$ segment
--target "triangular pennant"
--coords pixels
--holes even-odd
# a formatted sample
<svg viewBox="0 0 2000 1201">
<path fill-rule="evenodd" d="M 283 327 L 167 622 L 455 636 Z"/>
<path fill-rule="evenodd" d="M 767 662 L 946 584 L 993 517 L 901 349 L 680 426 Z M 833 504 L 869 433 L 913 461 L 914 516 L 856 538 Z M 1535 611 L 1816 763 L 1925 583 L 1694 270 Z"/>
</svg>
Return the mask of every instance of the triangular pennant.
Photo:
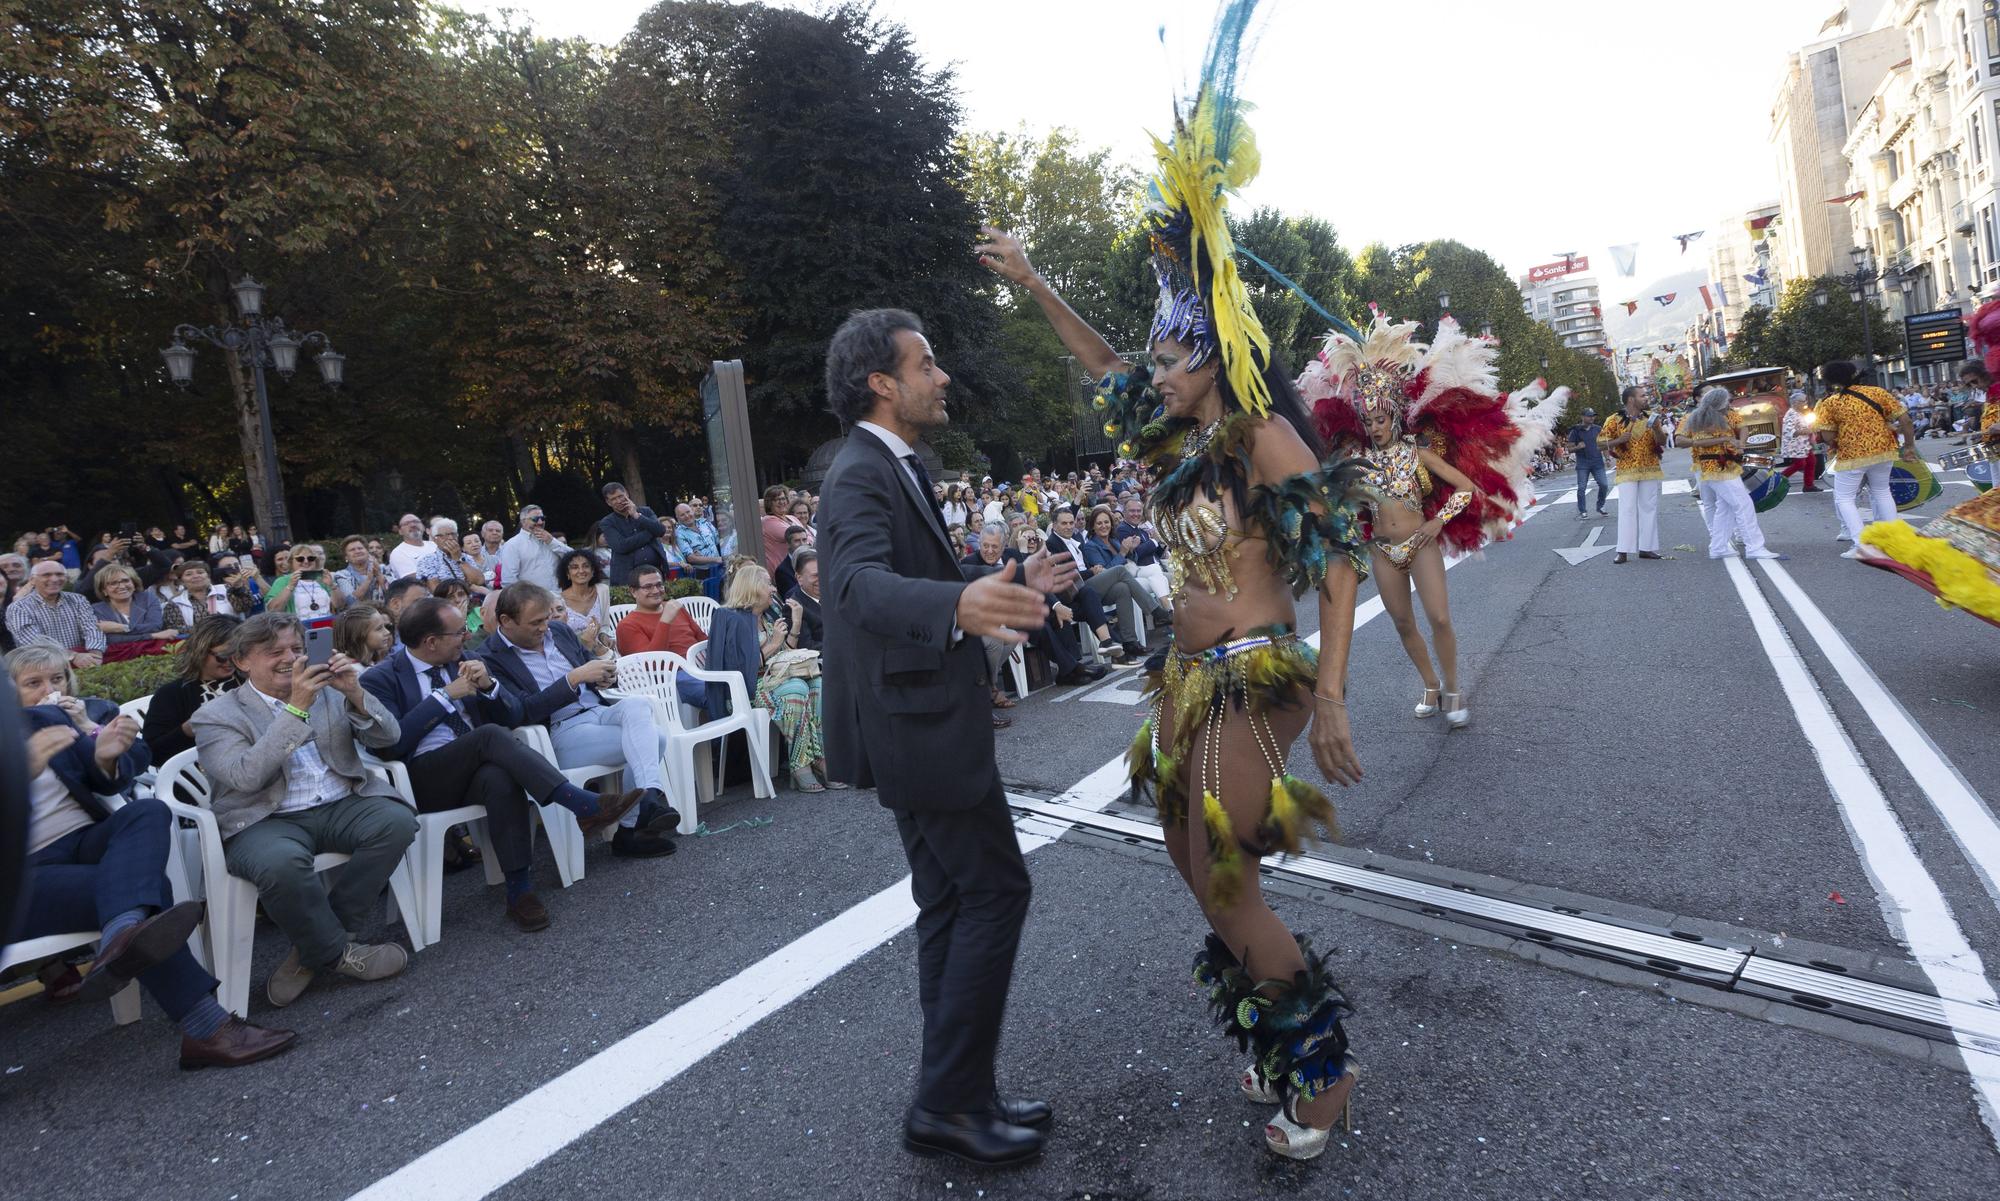
<svg viewBox="0 0 2000 1201">
<path fill-rule="evenodd" d="M 1636 259 L 1637 243 L 1617 246 L 1611 246 L 1609 249 L 1620 276 L 1631 278 L 1636 273 Z"/>
</svg>

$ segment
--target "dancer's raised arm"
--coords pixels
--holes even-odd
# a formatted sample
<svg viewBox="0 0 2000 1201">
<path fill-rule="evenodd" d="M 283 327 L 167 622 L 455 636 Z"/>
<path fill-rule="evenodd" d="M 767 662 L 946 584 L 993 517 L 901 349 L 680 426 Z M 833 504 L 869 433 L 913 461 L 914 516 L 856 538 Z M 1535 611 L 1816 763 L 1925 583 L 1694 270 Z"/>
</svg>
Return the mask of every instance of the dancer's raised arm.
<svg viewBox="0 0 2000 1201">
<path fill-rule="evenodd" d="M 1069 307 L 1061 297 L 1034 269 L 1023 246 L 1012 234 L 983 224 L 980 231 L 987 240 L 974 247 L 980 262 L 998 275 L 1027 290 L 1037 303 L 1065 346 L 1094 380 L 1127 367 L 1109 343 Z"/>
</svg>

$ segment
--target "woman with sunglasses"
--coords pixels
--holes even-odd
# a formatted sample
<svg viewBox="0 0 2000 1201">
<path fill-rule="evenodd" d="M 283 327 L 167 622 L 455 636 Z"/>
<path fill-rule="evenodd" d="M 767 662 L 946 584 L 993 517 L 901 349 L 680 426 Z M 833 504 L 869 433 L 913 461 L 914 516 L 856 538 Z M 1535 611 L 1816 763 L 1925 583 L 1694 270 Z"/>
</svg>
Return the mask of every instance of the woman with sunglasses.
<svg viewBox="0 0 2000 1201">
<path fill-rule="evenodd" d="M 330 626 L 333 620 L 333 595 L 330 576 L 326 570 L 326 552 L 321 545 L 309 542 L 296 545 L 290 552 L 289 570 L 275 579 L 265 606 L 267 612 L 295 613 L 307 628 Z"/>
<path fill-rule="evenodd" d="M 171 756 L 195 746 L 190 724 L 192 716 L 203 704 L 237 687 L 241 681 L 228 649 L 228 640 L 241 620 L 232 616 L 203 616 L 197 620 L 179 651 L 179 668 L 177 676 L 154 693 L 144 718 L 141 736 L 151 753 L 153 764 L 164 764 Z"/>
</svg>

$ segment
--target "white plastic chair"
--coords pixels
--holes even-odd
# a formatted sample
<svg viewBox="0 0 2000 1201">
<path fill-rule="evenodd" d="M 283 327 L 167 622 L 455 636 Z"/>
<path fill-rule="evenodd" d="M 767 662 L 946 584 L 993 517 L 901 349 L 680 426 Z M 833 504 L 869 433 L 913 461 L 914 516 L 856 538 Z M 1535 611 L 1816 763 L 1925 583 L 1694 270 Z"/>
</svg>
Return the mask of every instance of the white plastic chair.
<svg viewBox="0 0 2000 1201">
<path fill-rule="evenodd" d="M 123 703 L 119 707 L 120 714 L 131 718 L 142 725 L 149 710 L 153 696 L 149 694 Z"/>
<path fill-rule="evenodd" d="M 584 877 L 586 841 L 574 812 L 559 804 L 537 805 L 533 808 L 547 837 L 565 889 Z M 546 726 L 529 725 L 512 729 L 511 734 L 558 769 L 569 783 L 583 788 L 589 781 L 606 777 L 623 782 L 623 764 L 602 764 L 566 769 L 558 763 L 551 736 Z"/>
<path fill-rule="evenodd" d="M 1007 659 L 1007 666 L 1013 679 L 1016 695 L 1024 699 L 1030 695 L 1025 659 L 1025 644 L 1017 644 L 1011 647 Z"/>
<path fill-rule="evenodd" d="M 709 642 L 705 640 L 691 645 L 685 657 L 692 668 L 707 669 L 706 652 Z M 727 755 L 718 753 L 713 756 L 713 767 L 714 793 L 719 793 L 726 785 Z M 700 706 L 683 703 L 681 709 L 682 722 L 690 728 L 703 723 L 704 711 Z M 778 742 L 767 737 L 772 774 L 775 778 L 779 756 Z M 760 710 L 767 728 L 770 722 L 769 711 Z M 709 756 L 709 750 L 704 746 L 697 751 L 699 756 Z"/>
<path fill-rule="evenodd" d="M 89 930 L 38 937 L 0 947 L 0 972 L 17 964 L 61 954 L 77 947 L 98 943 L 101 938 L 101 931 Z M 135 980 L 111 997 L 111 1006 L 114 1020 L 117 1025 L 126 1025 L 137 1021 L 141 1015 L 141 988 Z"/>
<path fill-rule="evenodd" d="M 703 595 L 698 595 L 680 598 L 679 603 L 705 634 L 709 631 L 713 613 L 718 606 L 718 601 Z"/>
<path fill-rule="evenodd" d="M 247 1017 L 258 892 L 253 882 L 229 874 L 217 821 L 209 807 L 210 785 L 197 762 L 198 750 L 190 749 L 173 756 L 161 769 L 156 795 L 177 817 L 188 819 L 195 828 L 181 832 L 195 844 L 187 861 L 200 863 L 200 872 L 188 874 L 187 885 L 199 887 L 206 902 L 207 966 L 220 983 L 220 1004 L 239 1017 Z M 407 858 L 390 876 L 390 887 L 405 925 L 414 942 L 422 922 Z M 322 871 L 348 861 L 349 854 L 332 852 L 315 855 L 313 870 Z M 194 796 L 198 803 L 191 805 L 177 799 L 181 795 Z"/>
<path fill-rule="evenodd" d="M 749 741 L 754 794 L 762 799 L 776 796 L 769 767 L 770 743 L 770 713 L 752 706 L 742 679 L 735 673 L 709 672 L 670 652 L 647 652 L 618 659 L 618 685 L 621 694 L 645 697 L 652 702 L 670 746 L 666 766 L 672 800 L 681 813 L 680 833 L 692 834 L 698 825 L 698 807 L 714 800 L 714 782 L 708 764 L 709 743 L 720 741 L 740 729 Z M 723 682 L 729 690 L 731 714 L 703 722 L 694 708 L 682 706 L 676 684 L 682 673 L 704 682 Z M 693 649 L 705 649 L 705 642 Z"/>
<path fill-rule="evenodd" d="M 625 618 L 636 609 L 637 605 L 628 603 L 609 606 L 608 614 L 611 631 L 614 633 Z"/>
<path fill-rule="evenodd" d="M 405 854 L 405 863 L 411 875 L 421 929 L 409 931 L 413 949 L 420 950 L 441 941 L 441 914 L 445 840 L 450 827 L 466 823 L 482 855 L 487 885 L 496 886 L 505 878 L 495 859 L 487 831 L 486 806 L 474 804 L 432 813 L 417 812 L 418 832 Z M 356 748 L 365 767 L 379 774 L 413 811 L 418 808 L 406 766 L 402 762 L 382 760 L 363 747 Z"/>
</svg>

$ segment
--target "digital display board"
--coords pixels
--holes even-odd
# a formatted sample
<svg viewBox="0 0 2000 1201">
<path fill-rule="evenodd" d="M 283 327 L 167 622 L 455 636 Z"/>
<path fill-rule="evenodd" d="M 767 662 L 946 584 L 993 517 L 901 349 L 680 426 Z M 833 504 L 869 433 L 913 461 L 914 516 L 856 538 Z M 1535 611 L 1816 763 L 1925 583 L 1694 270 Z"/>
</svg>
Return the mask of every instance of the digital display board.
<svg viewBox="0 0 2000 1201">
<path fill-rule="evenodd" d="M 1968 357 L 1966 330 L 1959 309 L 1953 308 L 1928 313 L 1908 315 L 1905 319 L 1906 356 L 1909 366 L 1960 362 Z"/>
</svg>

